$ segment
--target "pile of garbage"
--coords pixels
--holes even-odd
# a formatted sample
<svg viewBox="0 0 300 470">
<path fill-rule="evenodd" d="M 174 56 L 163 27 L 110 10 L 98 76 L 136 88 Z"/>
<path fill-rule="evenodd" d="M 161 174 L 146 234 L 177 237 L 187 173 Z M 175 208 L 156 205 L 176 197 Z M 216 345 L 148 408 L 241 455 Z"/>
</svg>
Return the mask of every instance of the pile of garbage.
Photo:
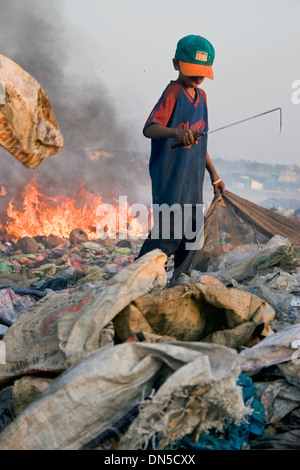
<svg viewBox="0 0 300 470">
<path fill-rule="evenodd" d="M 206 219 L 206 224 L 221 218 L 220 229 L 208 232 L 201 253 L 194 253 L 192 261 L 176 273 L 171 259 L 157 249 L 136 260 L 142 242 L 135 240 L 90 240 L 81 228 L 73 230 L 68 240 L 53 236 L 21 239 L 16 243 L 3 238 L 0 247 L 0 449 L 30 450 L 105 449 L 115 450 L 186 449 L 242 450 L 247 449 L 300 449 L 300 259 L 298 242 L 285 237 L 283 232 L 264 234 L 255 229 L 255 243 L 246 236 L 246 226 L 238 244 L 233 242 L 234 225 L 225 230 L 224 217 L 217 200 Z M 227 205 L 224 197 L 222 209 Z"/>
<path fill-rule="evenodd" d="M 67 240 L 56 235 L 29 237 L 24 237 L 15 242 L 4 238 L 0 243 L 0 337 L 7 331 L 7 327 L 13 323 L 23 309 L 35 304 L 39 300 L 50 292 L 55 292 L 89 283 L 104 281 L 103 283 L 126 266 L 134 261 L 140 248 L 129 240 L 121 240 L 116 243 L 108 238 L 103 240 L 89 240 L 88 235 L 81 229 L 74 229 Z"/>
</svg>

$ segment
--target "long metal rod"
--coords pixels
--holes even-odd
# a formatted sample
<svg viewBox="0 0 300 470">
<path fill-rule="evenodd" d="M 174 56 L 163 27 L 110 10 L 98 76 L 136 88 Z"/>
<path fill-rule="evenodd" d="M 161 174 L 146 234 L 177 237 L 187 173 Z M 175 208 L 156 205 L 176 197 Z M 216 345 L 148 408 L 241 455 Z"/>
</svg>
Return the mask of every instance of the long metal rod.
<svg viewBox="0 0 300 470">
<path fill-rule="evenodd" d="M 233 123 L 219 128 L 211 131 L 208 131 L 207 134 L 210 134 L 227 128 L 233 126 L 259 117 L 279 110 L 280 112 L 280 133 L 281 135 L 282 123 L 282 109 L 280 108 L 274 108 L 274 109 L 261 113 L 239 121 Z"/>
<path fill-rule="evenodd" d="M 247 118 L 230 124 L 211 131 L 205 132 L 206 133 L 200 132 L 194 132 L 195 137 L 198 138 L 204 135 L 211 134 L 219 131 L 236 125 L 245 122 L 259 117 L 276 111 L 280 111 L 280 134 L 278 135 L 281 135 L 282 125 L 282 108 L 278 107 L 256 115 Z M 184 145 L 179 141 L 172 144 L 171 147 L 173 149 Z"/>
</svg>

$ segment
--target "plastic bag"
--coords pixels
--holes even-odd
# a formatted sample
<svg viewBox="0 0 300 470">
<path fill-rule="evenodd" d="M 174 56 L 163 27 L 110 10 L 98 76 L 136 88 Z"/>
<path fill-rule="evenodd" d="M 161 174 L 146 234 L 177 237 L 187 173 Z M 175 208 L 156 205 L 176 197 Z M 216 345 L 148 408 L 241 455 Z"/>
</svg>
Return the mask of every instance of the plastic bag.
<svg viewBox="0 0 300 470">
<path fill-rule="evenodd" d="M 299 361 L 300 345 L 300 324 L 295 324 L 279 331 L 274 334 L 267 337 L 253 347 L 241 351 L 240 356 L 242 360 L 242 370 L 245 372 L 256 372 L 264 368 L 275 364 L 279 364 L 290 361 L 294 358 Z"/>
<path fill-rule="evenodd" d="M 230 284 L 232 279 L 237 281 L 241 281 L 263 273 L 268 268 L 278 264 L 283 261 L 290 258 L 294 251 L 293 244 L 286 238 L 276 235 L 260 249 L 246 257 L 238 257 L 234 263 L 227 268 L 225 268 L 213 273 L 215 277 L 225 283 Z"/>
</svg>

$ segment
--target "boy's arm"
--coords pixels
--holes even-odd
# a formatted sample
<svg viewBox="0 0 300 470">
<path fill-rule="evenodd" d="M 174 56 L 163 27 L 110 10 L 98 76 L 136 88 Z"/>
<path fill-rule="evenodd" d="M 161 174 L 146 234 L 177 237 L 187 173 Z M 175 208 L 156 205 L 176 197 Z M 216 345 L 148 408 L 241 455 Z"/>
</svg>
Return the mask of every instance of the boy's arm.
<svg viewBox="0 0 300 470">
<path fill-rule="evenodd" d="M 210 176 L 212 185 L 213 185 L 214 190 L 214 194 L 216 194 L 217 190 L 220 189 L 221 194 L 225 194 L 225 185 L 224 183 L 218 175 L 218 174 L 212 162 L 208 153 L 207 151 L 206 158 L 206 168 Z"/>
<path fill-rule="evenodd" d="M 166 127 L 159 124 L 154 123 L 147 127 L 144 131 L 144 135 L 149 138 L 155 139 L 164 138 L 176 138 L 183 143 L 183 146 L 189 146 L 195 144 L 197 141 L 192 130 L 186 130 Z"/>
</svg>

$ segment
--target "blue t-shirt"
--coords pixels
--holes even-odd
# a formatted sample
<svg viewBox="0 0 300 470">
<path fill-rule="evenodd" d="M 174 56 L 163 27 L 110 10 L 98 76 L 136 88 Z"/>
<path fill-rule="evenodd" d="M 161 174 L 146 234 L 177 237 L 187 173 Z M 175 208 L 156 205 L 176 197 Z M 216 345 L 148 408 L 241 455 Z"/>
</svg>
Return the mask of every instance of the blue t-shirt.
<svg viewBox="0 0 300 470">
<path fill-rule="evenodd" d="M 165 203 L 169 205 L 176 204 L 203 204 L 203 183 L 206 164 L 207 140 L 207 134 L 199 138 L 198 143 L 188 147 L 179 147 L 172 149 L 171 144 L 176 142 L 176 139 L 165 138 L 151 139 L 151 152 L 149 168 L 152 185 L 152 202 L 159 205 Z M 197 87 L 195 99 L 180 85 L 176 81 L 171 81 L 154 108 L 144 126 L 144 130 L 152 124 L 159 124 L 170 128 L 191 129 L 202 132 L 208 132 L 207 104 L 205 92 Z"/>
</svg>

